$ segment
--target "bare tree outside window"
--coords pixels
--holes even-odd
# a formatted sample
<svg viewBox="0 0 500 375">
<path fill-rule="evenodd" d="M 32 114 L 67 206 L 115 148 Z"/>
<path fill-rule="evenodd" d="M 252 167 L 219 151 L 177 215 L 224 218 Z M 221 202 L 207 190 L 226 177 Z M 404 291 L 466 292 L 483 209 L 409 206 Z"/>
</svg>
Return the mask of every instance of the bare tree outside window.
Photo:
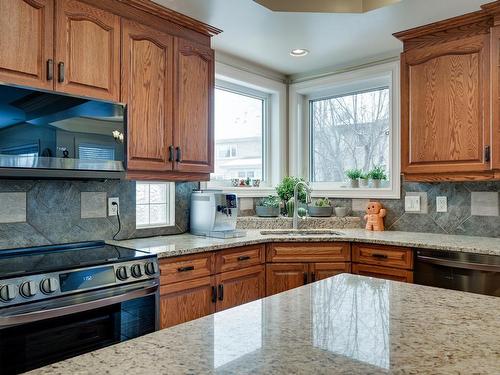
<svg viewBox="0 0 500 375">
<path fill-rule="evenodd" d="M 389 88 L 385 87 L 373 90 L 348 94 L 340 96 L 310 101 L 311 157 L 311 180 L 315 182 L 340 182 L 345 181 L 345 170 L 357 168 L 367 172 L 375 166 L 383 166 L 389 175 L 390 115 L 390 101 Z"/>
</svg>

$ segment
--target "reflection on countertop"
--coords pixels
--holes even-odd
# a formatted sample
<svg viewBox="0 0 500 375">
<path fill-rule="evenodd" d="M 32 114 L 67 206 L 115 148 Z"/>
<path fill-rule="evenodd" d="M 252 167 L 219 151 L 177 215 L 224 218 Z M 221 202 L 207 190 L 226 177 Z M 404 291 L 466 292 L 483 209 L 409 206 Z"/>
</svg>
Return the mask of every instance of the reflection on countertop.
<svg viewBox="0 0 500 375">
<path fill-rule="evenodd" d="M 500 255 L 500 238 L 467 236 L 395 231 L 374 232 L 361 229 L 334 229 L 342 235 L 317 234 L 305 236 L 292 236 L 284 234 L 263 235 L 260 230 L 247 230 L 247 236 L 239 238 L 221 239 L 196 236 L 189 234 L 134 239 L 122 241 L 108 241 L 108 243 L 154 253 L 160 258 L 191 254 L 228 248 L 270 242 L 316 242 L 339 241 L 362 242 L 397 246 L 466 252 L 482 254 Z"/>
<path fill-rule="evenodd" d="M 80 374 L 113 373 L 142 374 L 146 373 L 183 374 L 386 374 L 500 373 L 500 341 L 497 336 L 500 325 L 500 298 L 479 295 L 351 275 L 343 274 L 215 314 L 37 370 L 34 374 Z"/>
</svg>

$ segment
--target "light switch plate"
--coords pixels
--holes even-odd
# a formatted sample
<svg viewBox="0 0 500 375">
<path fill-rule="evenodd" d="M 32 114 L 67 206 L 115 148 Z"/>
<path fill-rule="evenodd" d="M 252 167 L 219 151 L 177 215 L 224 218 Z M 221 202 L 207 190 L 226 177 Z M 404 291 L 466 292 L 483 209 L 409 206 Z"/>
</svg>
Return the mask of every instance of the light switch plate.
<svg viewBox="0 0 500 375">
<path fill-rule="evenodd" d="M 414 195 L 410 196 L 408 195 L 406 196 L 405 197 L 405 211 L 408 212 L 420 212 L 421 203 L 419 195 Z"/>
<path fill-rule="evenodd" d="M 440 212 L 443 213 L 447 212 L 447 197 L 445 196 L 437 196 L 436 199 L 436 212 Z"/>
<path fill-rule="evenodd" d="M 119 208 L 119 198 L 117 197 L 111 197 L 113 198 L 108 198 L 108 216 L 117 216 Z M 113 201 L 117 203 L 117 205 L 113 205 Z"/>
</svg>

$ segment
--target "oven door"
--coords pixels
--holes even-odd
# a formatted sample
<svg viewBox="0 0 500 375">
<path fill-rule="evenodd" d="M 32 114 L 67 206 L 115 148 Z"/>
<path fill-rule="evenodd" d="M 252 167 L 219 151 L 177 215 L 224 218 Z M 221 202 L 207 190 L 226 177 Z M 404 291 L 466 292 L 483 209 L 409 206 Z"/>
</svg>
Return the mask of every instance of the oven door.
<svg viewBox="0 0 500 375">
<path fill-rule="evenodd" d="M 158 282 L 148 281 L 141 283 L 50 300 L 9 308 L 0 309 L 0 368 L 2 374 L 15 374 L 33 369 L 155 331 L 158 327 Z"/>
</svg>

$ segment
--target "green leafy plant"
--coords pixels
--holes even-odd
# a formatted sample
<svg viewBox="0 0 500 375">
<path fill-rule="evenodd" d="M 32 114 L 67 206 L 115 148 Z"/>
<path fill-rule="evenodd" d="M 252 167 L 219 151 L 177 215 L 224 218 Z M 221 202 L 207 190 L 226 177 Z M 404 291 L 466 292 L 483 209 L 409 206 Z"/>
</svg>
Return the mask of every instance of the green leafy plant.
<svg viewBox="0 0 500 375">
<path fill-rule="evenodd" d="M 350 179 L 352 180 L 356 180 L 360 178 L 363 174 L 363 171 L 359 169 L 355 168 L 354 169 L 350 169 L 345 171 L 345 175 Z"/>
<path fill-rule="evenodd" d="M 279 197 L 271 195 L 267 197 L 262 199 L 259 204 L 261 206 L 266 207 L 270 207 L 279 208 L 280 206 L 281 201 Z"/>
<path fill-rule="evenodd" d="M 289 176 L 285 176 L 279 185 L 276 186 L 276 190 L 277 194 L 282 201 L 286 203 L 294 196 L 294 191 L 295 185 L 299 182 L 305 179 L 296 177 Z M 298 200 L 303 203 L 307 202 L 306 201 L 306 191 L 304 186 L 300 186 L 298 190 Z"/>
<path fill-rule="evenodd" d="M 325 197 L 326 198 L 321 198 L 315 201 L 314 204 L 315 207 L 331 207 L 331 203 L 329 199 Z"/>
<path fill-rule="evenodd" d="M 299 207 L 297 211 L 298 212 L 298 216 L 301 217 L 306 217 L 307 215 L 307 210 L 305 208 L 301 207 Z"/>
<path fill-rule="evenodd" d="M 370 178 L 373 180 L 385 180 L 387 179 L 387 175 L 385 173 L 385 169 L 381 166 L 375 166 L 368 174 L 369 178 Z"/>
<path fill-rule="evenodd" d="M 359 177 L 359 179 L 361 179 L 365 180 L 369 179 L 369 173 L 367 173 L 363 171 Z"/>
</svg>

